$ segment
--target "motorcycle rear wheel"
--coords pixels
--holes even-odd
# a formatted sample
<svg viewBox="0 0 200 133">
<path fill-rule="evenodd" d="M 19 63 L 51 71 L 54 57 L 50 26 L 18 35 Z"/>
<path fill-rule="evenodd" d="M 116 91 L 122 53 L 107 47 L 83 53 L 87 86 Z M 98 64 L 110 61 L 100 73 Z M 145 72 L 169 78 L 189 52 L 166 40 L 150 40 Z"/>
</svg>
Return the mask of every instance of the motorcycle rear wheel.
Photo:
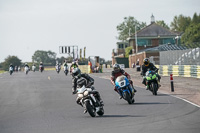
<svg viewBox="0 0 200 133">
<path fill-rule="evenodd" d="M 87 110 L 91 117 L 95 117 L 96 115 L 96 113 L 93 107 L 88 100 L 87 102 L 86 100 L 85 105 Z"/>
</svg>

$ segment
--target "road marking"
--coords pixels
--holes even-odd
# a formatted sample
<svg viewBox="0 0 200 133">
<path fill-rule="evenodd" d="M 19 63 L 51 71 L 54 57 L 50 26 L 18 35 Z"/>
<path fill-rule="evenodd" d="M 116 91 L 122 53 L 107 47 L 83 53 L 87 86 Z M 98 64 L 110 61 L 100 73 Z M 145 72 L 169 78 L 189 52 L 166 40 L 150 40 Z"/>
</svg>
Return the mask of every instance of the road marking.
<svg viewBox="0 0 200 133">
<path fill-rule="evenodd" d="M 159 92 L 159 93 L 168 95 L 182 100 L 195 106 L 200 108 L 200 106 L 194 103 L 183 98 L 181 98 L 177 96 L 171 95 L 163 92 Z M 92 75 L 95 77 L 101 78 L 104 79 L 108 79 L 110 78 L 100 77 Z M 136 87 L 142 88 L 139 86 L 133 85 Z"/>
<path fill-rule="evenodd" d="M 50 76 L 48 76 L 48 79 L 51 80 Z"/>
<path fill-rule="evenodd" d="M 175 96 L 168 94 L 169 95 L 176 98 L 180 99 L 191 104 L 200 108 L 200 106 L 185 99 Z"/>
</svg>

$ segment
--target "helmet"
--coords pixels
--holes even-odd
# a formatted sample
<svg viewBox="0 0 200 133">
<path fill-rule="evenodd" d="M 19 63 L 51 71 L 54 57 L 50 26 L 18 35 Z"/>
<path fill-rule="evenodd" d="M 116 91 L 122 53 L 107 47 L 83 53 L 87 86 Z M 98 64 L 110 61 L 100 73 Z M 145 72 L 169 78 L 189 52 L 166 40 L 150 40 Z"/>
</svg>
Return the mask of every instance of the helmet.
<svg viewBox="0 0 200 133">
<path fill-rule="evenodd" d="M 114 72 L 119 72 L 120 71 L 120 67 L 119 64 L 114 64 L 113 67 Z"/>
<path fill-rule="evenodd" d="M 72 76 L 80 78 L 81 74 L 81 70 L 78 68 L 74 68 L 72 71 Z"/>
<path fill-rule="evenodd" d="M 74 61 L 73 60 L 72 65 L 75 65 L 77 63 Z"/>
<path fill-rule="evenodd" d="M 148 60 L 150 59 L 146 58 L 143 60 L 145 66 L 149 66 L 150 61 Z"/>
</svg>

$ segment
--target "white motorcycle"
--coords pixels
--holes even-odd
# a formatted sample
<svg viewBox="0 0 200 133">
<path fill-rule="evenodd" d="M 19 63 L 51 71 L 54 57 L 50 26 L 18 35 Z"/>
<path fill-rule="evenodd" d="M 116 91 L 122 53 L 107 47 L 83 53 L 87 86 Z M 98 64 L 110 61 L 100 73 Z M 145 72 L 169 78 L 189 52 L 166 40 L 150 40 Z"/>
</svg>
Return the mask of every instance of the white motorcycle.
<svg viewBox="0 0 200 133">
<path fill-rule="evenodd" d="M 64 66 L 64 69 L 63 67 L 65 75 L 67 76 L 68 72 L 68 66 Z"/>
<path fill-rule="evenodd" d="M 56 65 L 56 72 L 59 73 L 61 68 L 60 65 Z"/>
<path fill-rule="evenodd" d="M 97 95 L 98 92 L 94 90 L 93 90 L 90 88 L 86 88 L 84 84 L 82 87 L 77 89 L 78 91 L 77 93 L 78 95 L 77 99 L 79 99 L 80 103 L 87 111 L 90 115 L 91 117 L 95 117 L 96 116 L 96 112 L 99 116 L 102 116 L 104 113 L 103 105 L 101 105 L 100 101 L 94 96 Z"/>
<path fill-rule="evenodd" d="M 36 70 L 36 66 L 32 66 L 32 71 L 35 72 Z"/>
<path fill-rule="evenodd" d="M 9 67 L 10 76 L 11 74 L 12 76 L 13 71 L 13 67 Z"/>
<path fill-rule="evenodd" d="M 29 68 L 26 66 L 25 65 L 24 71 L 27 75 L 28 74 Z"/>
</svg>

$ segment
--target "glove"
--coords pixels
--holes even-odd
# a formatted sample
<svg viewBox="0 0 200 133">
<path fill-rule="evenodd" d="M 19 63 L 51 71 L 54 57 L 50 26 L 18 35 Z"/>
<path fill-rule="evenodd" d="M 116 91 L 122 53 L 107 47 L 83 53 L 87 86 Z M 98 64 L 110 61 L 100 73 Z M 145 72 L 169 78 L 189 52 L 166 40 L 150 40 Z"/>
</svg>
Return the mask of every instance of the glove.
<svg viewBox="0 0 200 133">
<path fill-rule="evenodd" d="M 72 89 L 72 95 L 73 95 L 77 93 L 77 90 Z"/>
</svg>

